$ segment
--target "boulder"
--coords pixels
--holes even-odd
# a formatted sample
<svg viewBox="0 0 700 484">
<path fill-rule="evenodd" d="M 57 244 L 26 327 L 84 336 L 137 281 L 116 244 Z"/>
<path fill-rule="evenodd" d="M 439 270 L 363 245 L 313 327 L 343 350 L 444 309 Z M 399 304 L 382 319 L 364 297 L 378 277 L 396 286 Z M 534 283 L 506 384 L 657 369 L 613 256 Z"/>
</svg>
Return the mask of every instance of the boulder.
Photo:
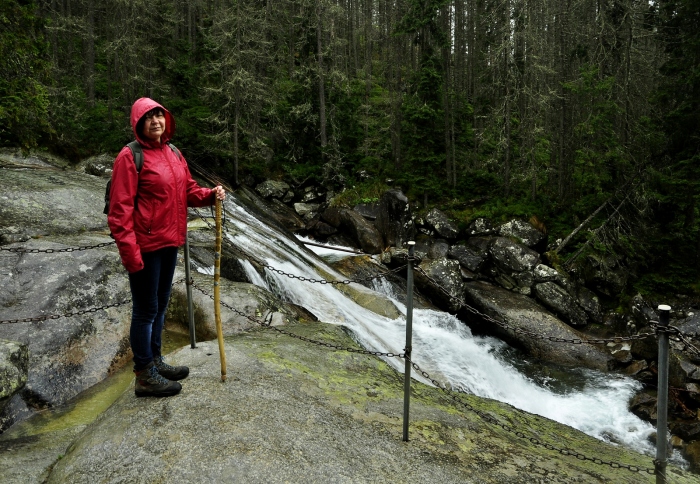
<svg viewBox="0 0 700 484">
<path fill-rule="evenodd" d="M 669 421 L 669 428 L 672 434 L 681 438 L 685 441 L 695 441 L 700 440 L 700 421 L 696 420 L 682 421 L 683 420 Z"/>
<path fill-rule="evenodd" d="M 314 219 L 307 223 L 305 230 L 317 238 L 324 239 L 339 232 L 338 229 L 322 221 L 317 219 Z"/>
<path fill-rule="evenodd" d="M 444 240 L 427 236 L 423 234 L 419 234 L 416 238 L 415 243 L 416 241 L 415 249 L 416 253 L 423 254 L 430 259 L 438 259 L 447 257 L 449 250 L 449 244 Z"/>
<path fill-rule="evenodd" d="M 321 220 L 327 223 L 331 226 L 335 228 L 339 228 L 342 222 L 341 215 L 342 209 L 337 207 L 327 207 L 321 214 Z"/>
<path fill-rule="evenodd" d="M 362 250 L 369 254 L 380 254 L 384 248 L 382 237 L 378 230 L 368 221 L 358 213 L 352 210 L 342 209 L 340 212 L 341 226 L 359 245 Z"/>
<path fill-rule="evenodd" d="M 321 189 L 315 186 L 305 187 L 302 195 L 301 200 L 302 203 L 309 203 L 313 202 L 320 201 L 324 198 L 325 192 Z"/>
<path fill-rule="evenodd" d="M 484 254 L 488 257 L 490 257 L 489 248 L 491 244 L 495 237 L 487 236 L 473 236 L 475 237 L 470 237 L 466 240 L 466 244 L 480 254 Z"/>
<path fill-rule="evenodd" d="M 450 247 L 448 254 L 450 257 L 458 261 L 462 267 L 472 272 L 477 273 L 481 270 L 488 258 L 488 252 L 479 252 L 470 246 L 461 244 Z"/>
<path fill-rule="evenodd" d="M 693 363 L 682 358 L 679 363 L 680 369 L 685 381 L 700 381 L 700 367 Z"/>
<path fill-rule="evenodd" d="M 474 220 L 468 225 L 466 230 L 466 234 L 473 237 L 476 236 L 482 236 L 493 235 L 497 232 L 496 228 L 493 224 L 490 219 L 481 217 Z"/>
<path fill-rule="evenodd" d="M 295 212 L 305 221 L 307 222 L 315 217 L 320 206 L 319 204 L 309 203 L 294 203 L 294 208 Z"/>
<path fill-rule="evenodd" d="M 295 195 L 294 191 L 290 190 L 288 190 L 284 195 L 281 200 L 284 204 L 288 204 L 289 203 L 294 199 Z"/>
<path fill-rule="evenodd" d="M 534 294 L 537 299 L 554 312 L 575 327 L 585 326 L 588 322 L 585 312 L 577 305 L 575 300 L 568 294 L 566 290 L 553 282 L 544 282 L 534 285 Z"/>
<path fill-rule="evenodd" d="M 640 294 L 636 294 L 632 299 L 630 303 L 630 311 L 635 321 L 638 326 L 648 326 L 651 321 L 658 321 L 658 316 L 656 313 Z"/>
<path fill-rule="evenodd" d="M 522 245 L 503 237 L 496 237 L 491 240 L 489 246 L 489 252 L 496 266 L 506 273 L 516 272 L 531 271 L 536 267 L 539 262 L 539 255 L 534 251 Z"/>
<path fill-rule="evenodd" d="M 657 418 L 657 399 L 656 392 L 651 390 L 646 390 L 637 393 L 630 402 L 629 407 L 630 411 L 642 419 L 651 422 L 655 423 Z"/>
<path fill-rule="evenodd" d="M 554 343 L 545 338 L 559 338 L 567 340 L 587 340 L 586 336 L 567 325 L 540 306 L 531 298 L 505 290 L 482 281 L 470 281 L 465 283 L 465 295 L 468 303 L 479 312 L 501 323 L 497 324 L 489 319 L 481 318 L 466 310 L 459 312 L 462 316 L 475 330 L 499 336 L 514 345 L 524 349 L 533 356 L 545 360 L 565 365 L 580 366 L 602 370 L 614 368 L 617 364 L 612 356 L 599 347 L 589 344 Z M 514 328 L 517 332 L 506 328 Z"/>
<path fill-rule="evenodd" d="M 35 410 L 62 404 L 82 391 L 104 379 L 110 372 L 121 365 L 129 353 L 130 298 L 127 277 L 115 248 L 109 237 L 85 236 L 34 239 L 23 244 L 25 248 L 41 250 L 79 247 L 108 243 L 104 248 L 67 252 L 20 254 L 10 253 L 0 259 L 0 304 L 5 319 L 20 319 L 54 315 L 62 317 L 42 321 L 0 325 L 0 338 L 15 341 L 27 347 L 29 354 L 29 372 L 25 387 L 0 414 L 0 429 L 8 426 Z M 118 306 L 79 315 L 69 315 L 77 311 L 103 307 L 112 303 Z"/>
<path fill-rule="evenodd" d="M 399 190 L 388 190 L 381 197 L 379 201 L 378 213 L 375 225 L 381 234 L 384 240 L 384 247 L 394 246 L 395 247 L 401 247 L 407 242 L 414 239 L 415 235 L 415 227 L 411 217 L 411 213 L 407 197 Z"/>
<path fill-rule="evenodd" d="M 379 211 L 379 206 L 378 202 L 373 202 L 371 203 L 361 203 L 354 206 L 353 210 L 361 215 L 368 220 L 373 221 L 377 219 Z"/>
<path fill-rule="evenodd" d="M 700 440 L 697 440 L 688 444 L 684 450 L 683 455 L 689 462 L 691 466 L 691 470 L 697 473 L 700 469 Z"/>
<path fill-rule="evenodd" d="M 686 313 L 685 317 L 679 320 L 674 322 L 674 325 L 679 328 L 680 331 L 684 333 L 696 336 L 700 336 L 700 311 L 696 310 L 694 311 L 690 311 Z"/>
<path fill-rule="evenodd" d="M 106 154 L 99 154 L 101 155 L 94 156 L 87 159 L 81 163 L 83 165 L 85 173 L 95 176 L 106 178 L 110 178 L 111 176 L 113 163 L 115 158 L 113 156 Z"/>
<path fill-rule="evenodd" d="M 428 251 L 428 258 L 433 259 L 442 259 L 447 258 L 449 251 L 450 246 L 448 242 L 444 240 L 440 239 L 434 239 Z"/>
<path fill-rule="evenodd" d="M 383 263 L 391 267 L 399 267 L 407 264 L 408 260 L 408 249 L 402 248 L 391 247 L 383 252 Z M 414 252 L 414 257 L 419 261 L 427 259 L 427 252 L 416 249 Z"/>
<path fill-rule="evenodd" d="M 649 366 L 645 360 L 636 360 L 638 361 L 633 361 L 624 369 L 624 373 L 628 375 L 633 376 L 639 374 L 640 372 L 648 370 Z"/>
<path fill-rule="evenodd" d="M 546 236 L 529 223 L 519 219 L 515 219 L 505 223 L 498 227 L 497 233 L 503 237 L 513 237 L 528 247 L 532 248 L 543 242 Z"/>
<path fill-rule="evenodd" d="M 616 360 L 625 365 L 632 363 L 631 347 L 629 343 L 608 343 L 608 348 L 610 348 L 610 353 L 614 356 Z"/>
<path fill-rule="evenodd" d="M 434 229 L 426 223 L 424 218 L 422 216 L 418 216 L 414 215 L 413 218 L 413 222 L 415 226 L 418 233 L 426 236 L 431 237 L 435 235 Z"/>
<path fill-rule="evenodd" d="M 443 212 L 436 208 L 429 210 L 424 219 L 426 224 L 436 232 L 439 236 L 449 240 L 453 240 L 457 238 L 459 234 L 459 230 L 456 224 L 449 219 Z"/>
<path fill-rule="evenodd" d="M 600 324 L 602 321 L 602 309 L 598 298 L 594 292 L 581 285 L 576 285 L 576 301 L 581 308 L 583 309 L 592 322 Z"/>
<path fill-rule="evenodd" d="M 276 198 L 280 199 L 284 197 L 290 189 L 290 186 L 286 183 L 282 181 L 266 180 L 255 187 L 256 192 L 262 197 L 266 199 L 271 198 Z"/>
<path fill-rule="evenodd" d="M 0 412 L 1 414 L 8 400 L 24 386 L 27 380 L 28 372 L 28 350 L 27 345 L 12 341 L 0 339 Z"/>
<path fill-rule="evenodd" d="M 631 341 L 631 349 L 633 356 L 637 359 L 642 359 L 650 361 L 656 359 L 658 355 L 658 343 L 656 338 L 650 337 L 640 339 L 635 339 Z M 652 333 L 655 331 L 650 326 L 639 328 L 639 333 Z"/>
<path fill-rule="evenodd" d="M 434 260 L 428 259 L 422 261 L 418 266 L 425 274 L 419 271 L 415 271 L 415 277 L 416 285 L 421 292 L 433 300 L 437 306 L 445 310 L 453 312 L 457 311 L 461 306 L 460 302 L 463 298 L 464 286 L 461 275 L 459 264 L 456 260 L 448 259 L 443 259 Z"/>
<path fill-rule="evenodd" d="M 278 199 L 273 198 L 269 201 L 260 197 L 252 190 L 244 186 L 242 186 L 229 196 L 235 197 L 241 203 L 245 205 L 248 210 L 259 213 L 272 225 L 284 231 L 289 231 L 294 232 L 304 228 L 307 223 L 299 217 L 293 209 L 287 206 Z"/>
<path fill-rule="evenodd" d="M 613 298 L 618 296 L 623 290 L 627 283 L 628 271 L 620 265 L 619 261 L 613 256 L 601 256 L 590 254 L 585 259 L 582 272 L 588 287 L 592 287 L 604 295 Z"/>
</svg>

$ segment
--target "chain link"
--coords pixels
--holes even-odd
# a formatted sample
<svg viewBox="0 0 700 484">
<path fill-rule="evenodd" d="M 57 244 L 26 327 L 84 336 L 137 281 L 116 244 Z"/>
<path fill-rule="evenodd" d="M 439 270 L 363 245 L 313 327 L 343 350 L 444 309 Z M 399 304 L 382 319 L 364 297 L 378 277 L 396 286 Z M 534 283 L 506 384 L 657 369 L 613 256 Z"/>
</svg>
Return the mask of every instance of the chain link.
<svg viewBox="0 0 700 484">
<path fill-rule="evenodd" d="M 336 350 L 360 354 L 377 356 L 405 358 L 406 354 L 402 353 L 371 351 L 358 348 L 347 347 L 327 342 L 316 340 L 273 326 L 269 323 L 260 320 L 248 315 L 241 311 L 231 306 L 224 301 L 219 301 L 222 305 L 231 311 L 241 316 L 265 329 L 269 329 L 291 337 L 320 346 Z M 190 284 L 203 294 L 214 300 L 214 296 L 206 291 L 195 282 L 191 280 Z"/>
<path fill-rule="evenodd" d="M 482 419 L 534 444 L 549 450 L 556 451 L 563 455 L 573 456 L 580 460 L 586 460 L 599 465 L 608 465 L 613 468 L 619 468 L 626 469 L 632 472 L 645 472 L 652 475 L 656 473 L 654 469 L 646 468 L 587 456 L 574 450 L 562 448 L 543 442 L 536 438 L 530 437 L 513 427 L 503 423 L 494 417 L 473 407 L 468 403 L 460 400 L 455 393 L 461 393 L 467 395 L 467 393 L 459 389 L 453 390 L 431 377 L 431 375 L 410 359 L 407 352 L 399 353 L 372 351 L 338 345 L 309 338 L 281 329 L 261 320 L 254 318 L 231 306 L 224 301 L 219 301 L 223 306 L 237 314 L 260 326 L 264 329 L 270 329 L 293 338 L 320 346 L 336 350 L 368 355 L 400 358 L 409 361 L 412 367 L 435 386 L 451 397 L 457 404 L 476 414 Z M 191 280 L 190 284 L 203 294 L 213 299 L 213 296 Z"/>
<path fill-rule="evenodd" d="M 111 241 L 93 245 L 74 247 L 63 248 L 57 249 L 31 249 L 23 247 L 4 247 L 0 246 L 0 251 L 4 251 L 16 253 L 54 253 L 73 252 L 86 250 L 99 248 L 104 247 L 115 244 L 115 241 Z"/>
<path fill-rule="evenodd" d="M 48 315 L 18 319 L 0 320 L 0 324 L 10 324 L 28 322 L 38 322 L 58 319 L 64 317 L 71 317 L 99 311 L 126 304 L 131 301 L 129 300 L 119 302 L 105 305 L 99 307 L 95 307 L 87 309 L 79 310 L 63 314 L 58 314 Z"/>
<path fill-rule="evenodd" d="M 479 416 L 480 418 L 538 446 L 600 465 L 608 465 L 613 468 L 620 468 L 635 472 L 644 472 L 651 475 L 656 474 L 654 469 L 646 468 L 587 456 L 572 449 L 561 448 L 541 441 L 534 437 L 530 437 L 511 426 L 459 399 L 455 393 L 468 394 L 460 389 L 453 390 L 433 378 L 405 353 L 381 352 L 343 346 L 306 337 L 282 329 L 250 316 L 221 300 L 221 305 L 265 329 L 270 329 L 290 337 L 326 348 L 358 354 L 392 358 L 394 357 L 406 359 L 417 372 L 446 394 L 450 396 L 454 402 Z M 651 324 L 655 329 L 655 333 L 642 333 L 635 336 L 585 340 L 548 337 L 501 322 L 471 307 L 463 300 L 452 295 L 419 267 L 415 269 L 426 277 L 442 292 L 462 307 L 486 320 L 515 333 L 558 343 L 580 344 L 584 343 L 601 344 L 642 339 L 664 332 L 677 338 L 696 353 L 700 354 L 699 350 L 693 346 L 676 327 Z M 82 315 L 128 304 L 130 299 L 119 302 L 57 315 L 49 315 L 18 319 L 0 320 L 0 324 L 10 324 L 28 322 L 38 322 Z M 289 273 L 273 267 L 253 257 L 263 267 L 284 276 L 306 282 L 337 285 L 364 282 L 383 277 L 383 274 L 353 280 L 329 281 L 322 279 L 314 279 Z M 19 247 L 0 247 L 0 251 L 19 253 L 55 253 L 79 251 L 104 247 L 116 243 L 112 241 L 93 245 L 55 249 L 30 249 Z M 214 297 L 190 279 L 187 283 L 214 300 Z M 213 225 L 196 210 L 194 210 L 211 229 Z M 389 272 L 400 272 L 407 267 L 403 266 Z M 173 286 L 186 280 L 184 278 L 172 283 Z"/>
<path fill-rule="evenodd" d="M 528 336 L 534 339 L 545 340 L 556 343 L 582 344 L 586 343 L 597 344 L 618 343 L 644 339 L 656 335 L 656 332 L 646 332 L 635 335 L 627 336 L 617 336 L 606 339 L 597 339 L 593 338 L 589 339 L 571 338 L 572 339 L 550 336 L 545 336 L 535 332 L 514 326 L 496 319 L 480 311 L 466 303 L 462 298 L 459 298 L 451 294 L 420 267 L 415 267 L 415 270 L 423 275 L 443 293 L 462 308 L 504 329 L 514 333 Z"/>
<path fill-rule="evenodd" d="M 348 279 L 335 281 L 331 281 L 324 279 L 316 279 L 303 276 L 299 276 L 276 268 L 259 259 L 251 254 L 247 254 L 248 257 L 256 262 L 262 267 L 276 273 L 291 279 L 296 279 L 304 282 L 315 283 L 324 285 L 328 284 L 333 285 L 348 285 L 352 283 L 358 283 L 367 282 L 384 277 L 386 273 L 374 275 L 362 278 L 354 279 Z M 214 225 L 196 209 L 194 209 L 195 213 L 199 216 L 208 227 L 214 229 Z M 387 272 L 389 273 L 397 273 L 406 269 L 407 265 L 402 266 Z M 223 238 L 227 243 L 231 244 L 230 240 Z M 228 234 L 228 232 L 224 227 L 224 232 Z"/>
<path fill-rule="evenodd" d="M 297 275 L 283 271 L 261 261 L 259 261 L 260 265 L 269 270 L 292 279 L 297 279 L 304 282 L 316 283 L 324 285 L 324 284 L 337 285 L 347 285 L 353 283 L 359 283 L 366 282 L 383 277 L 386 273 L 355 279 L 350 279 L 335 281 L 331 281 L 323 279 L 315 279 Z M 398 268 L 390 270 L 389 273 L 397 273 L 406 269 L 407 265 L 405 265 Z"/>
<path fill-rule="evenodd" d="M 101 306 L 80 310 L 78 310 L 63 314 L 57 314 L 15 319 L 0 320 L 0 324 L 12 324 L 28 322 L 39 322 L 49 320 L 54 320 L 65 317 L 71 317 L 99 311 L 128 304 L 132 300 L 128 299 L 122 301 Z M 184 281 L 184 278 L 182 278 L 172 284 L 173 286 Z"/>
<path fill-rule="evenodd" d="M 407 355 L 406 358 L 410 363 L 412 368 L 451 398 L 454 402 L 479 416 L 483 420 L 497 426 L 510 433 L 528 441 L 536 446 L 543 447 L 548 450 L 552 450 L 566 456 L 573 456 L 579 460 L 591 462 L 600 465 L 608 465 L 613 468 L 618 469 L 624 469 L 636 473 L 643 472 L 651 475 L 655 475 L 655 469 L 643 467 L 612 461 L 608 461 L 595 457 L 591 457 L 571 449 L 563 448 L 544 442 L 534 437 L 529 436 L 513 427 L 500 421 L 495 417 L 487 413 L 477 409 L 468 403 L 458 398 L 457 394 L 469 395 L 466 391 L 459 389 L 453 389 L 431 377 L 431 375 L 410 359 Z"/>
</svg>

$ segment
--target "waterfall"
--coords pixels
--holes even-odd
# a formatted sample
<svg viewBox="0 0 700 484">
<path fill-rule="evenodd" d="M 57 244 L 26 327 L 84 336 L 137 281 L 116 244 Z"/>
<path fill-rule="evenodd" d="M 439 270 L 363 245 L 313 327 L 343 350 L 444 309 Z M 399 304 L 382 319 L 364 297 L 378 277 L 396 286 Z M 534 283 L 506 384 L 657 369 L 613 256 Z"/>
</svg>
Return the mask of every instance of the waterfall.
<svg viewBox="0 0 700 484">
<path fill-rule="evenodd" d="M 599 439 L 626 446 L 650 455 L 656 451 L 648 438 L 656 429 L 630 412 L 626 404 L 640 385 L 630 378 L 588 370 L 571 370 L 579 379 L 579 383 L 563 389 L 547 381 L 541 382 L 525 375 L 504 356 L 506 344 L 491 337 L 474 337 L 466 325 L 448 313 L 425 309 L 414 310 L 413 329 L 413 360 L 436 379 L 482 397 L 495 399 L 573 427 Z M 251 265 L 243 262 L 253 282 L 272 291 L 282 298 L 306 308 L 322 321 L 346 326 L 365 348 L 374 351 L 401 353 L 405 343 L 405 317 L 392 319 L 374 313 L 357 304 L 330 284 L 304 282 L 267 270 L 263 279 Z M 286 273 L 311 279 L 334 278 L 341 280 L 346 278 L 330 267 L 319 257 L 300 247 L 299 243 L 275 228 L 265 225 L 235 200 L 228 199 L 225 205 L 228 215 L 226 237 L 245 252 Z M 381 279 L 373 282 L 378 297 L 386 298 L 387 304 L 392 304 L 405 316 L 406 309 L 397 299 L 390 285 Z M 402 373 L 404 362 L 397 358 L 388 358 L 387 362 Z M 321 253 L 327 249 L 311 249 Z"/>
</svg>

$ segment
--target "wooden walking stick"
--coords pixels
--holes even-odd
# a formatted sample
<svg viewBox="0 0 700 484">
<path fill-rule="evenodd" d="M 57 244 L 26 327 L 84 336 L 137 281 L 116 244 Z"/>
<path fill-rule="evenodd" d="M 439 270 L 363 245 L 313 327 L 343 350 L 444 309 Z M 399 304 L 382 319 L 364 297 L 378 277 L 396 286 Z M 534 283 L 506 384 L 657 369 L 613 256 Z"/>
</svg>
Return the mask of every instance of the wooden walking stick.
<svg viewBox="0 0 700 484">
<path fill-rule="evenodd" d="M 219 283 L 220 277 L 220 266 L 222 238 L 222 202 L 217 198 L 215 203 L 216 217 L 215 261 L 214 272 L 214 289 L 215 319 L 221 363 L 221 378 L 222 382 L 226 382 L 226 360 L 224 346 L 223 334 L 220 309 L 220 287 Z"/>
</svg>

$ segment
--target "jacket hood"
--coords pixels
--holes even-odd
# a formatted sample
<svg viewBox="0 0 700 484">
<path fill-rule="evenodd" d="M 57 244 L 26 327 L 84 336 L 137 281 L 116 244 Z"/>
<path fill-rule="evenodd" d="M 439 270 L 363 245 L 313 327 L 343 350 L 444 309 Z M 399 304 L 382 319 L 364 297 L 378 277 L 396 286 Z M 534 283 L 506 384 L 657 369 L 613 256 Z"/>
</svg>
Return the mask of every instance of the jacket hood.
<svg viewBox="0 0 700 484">
<path fill-rule="evenodd" d="M 142 97 L 135 101 L 132 106 L 130 119 L 135 138 L 144 146 L 153 146 L 157 144 L 147 139 L 144 139 L 141 134 L 137 132 L 137 125 L 140 119 L 149 111 L 155 108 L 159 108 L 163 110 L 165 114 L 166 125 L 164 134 L 161 137 L 161 144 L 165 143 L 173 138 L 175 131 L 175 120 L 171 113 L 160 104 L 149 98 Z"/>
</svg>

